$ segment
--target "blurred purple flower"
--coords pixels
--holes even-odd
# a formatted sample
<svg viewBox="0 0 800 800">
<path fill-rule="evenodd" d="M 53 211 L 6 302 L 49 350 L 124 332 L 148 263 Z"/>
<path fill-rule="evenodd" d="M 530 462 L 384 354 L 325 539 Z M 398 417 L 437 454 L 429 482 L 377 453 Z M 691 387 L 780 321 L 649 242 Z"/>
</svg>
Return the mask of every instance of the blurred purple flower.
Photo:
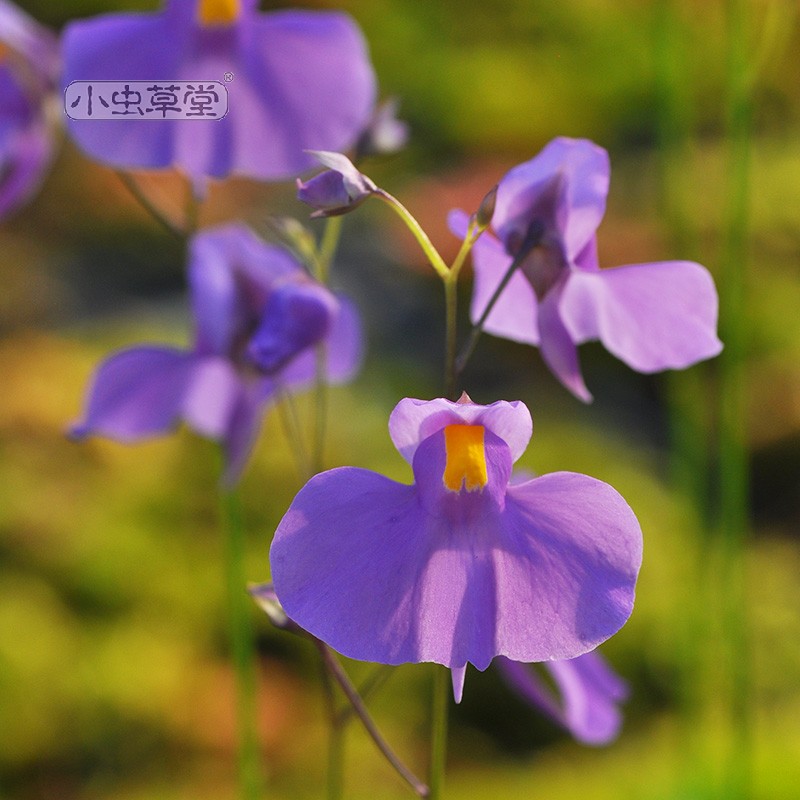
<svg viewBox="0 0 800 800">
<path fill-rule="evenodd" d="M 282 391 L 308 386 L 316 374 L 316 344 L 325 344 L 327 380 L 334 383 L 351 379 L 361 362 L 361 336 L 357 315 L 350 303 L 312 280 L 287 251 L 264 243 L 245 226 L 232 224 L 198 233 L 190 244 L 189 282 L 195 325 L 194 345 L 188 350 L 168 346 L 146 345 L 118 351 L 103 362 L 96 371 L 83 419 L 71 430 L 76 439 L 99 434 L 125 443 L 171 431 L 181 419 L 201 435 L 223 443 L 226 455 L 225 483 L 231 484 L 238 478 L 254 443 L 265 408 Z"/>
<path fill-rule="evenodd" d="M 297 196 L 300 201 L 317 209 L 311 216 L 316 217 L 338 216 L 348 212 L 359 205 L 378 189 L 372 180 L 358 171 L 354 164 L 344 154 L 322 151 L 311 151 L 313 155 L 329 169 L 304 182 L 297 178 Z"/>
<path fill-rule="evenodd" d="M 272 577 L 278 598 L 292 620 L 348 657 L 391 664 L 428 661 L 444 664 L 461 677 L 468 661 L 483 671 L 498 654 L 525 662 L 575 657 L 594 648 L 622 627 L 633 607 L 634 587 L 641 559 L 641 531 L 632 510 L 612 487 L 587 476 L 563 471 L 509 486 L 512 465 L 528 444 L 533 429 L 529 410 L 520 402 L 498 402 L 484 407 L 464 398 L 460 401 L 403 399 L 393 411 L 388 425 L 394 445 L 412 466 L 416 483 L 406 486 L 364 469 L 345 467 L 318 474 L 299 492 L 277 529 L 271 550 Z"/>
<path fill-rule="evenodd" d="M 54 116 L 47 110 L 54 102 L 59 64 L 58 46 L 56 36 L 7 0 L 0 0 L 0 217 L 6 216 L 28 201 L 37 190 L 51 162 L 54 151 Z"/>
<path fill-rule="evenodd" d="M 722 346 L 716 335 L 718 299 L 712 278 L 705 268 L 693 262 L 673 261 L 639 264 L 599 270 L 595 232 L 605 211 L 610 171 L 607 151 L 587 140 L 558 138 L 550 142 L 535 158 L 511 169 L 500 182 L 492 224 L 494 235 L 486 233 L 474 246 L 475 283 L 471 311 L 473 322 L 479 319 L 533 226 L 543 226 L 539 244 L 525 257 L 486 320 L 485 329 L 498 336 L 539 346 L 546 364 L 567 389 L 584 401 L 592 400 L 581 375 L 576 345 L 599 338 L 607 349 L 635 370 L 646 373 L 685 367 L 718 354 Z M 457 210 L 450 215 L 450 228 L 463 238 L 469 222 L 465 213 Z"/>
<path fill-rule="evenodd" d="M 255 0 L 168 0 L 162 12 L 147 14 L 115 14 L 69 24 L 64 33 L 64 87 L 74 80 L 222 81 L 228 73 L 229 112 L 222 120 L 174 120 L 143 123 L 136 118 L 106 121 L 70 120 L 69 131 L 90 157 L 124 168 L 164 168 L 173 166 L 183 170 L 201 190 L 204 179 L 236 173 L 262 180 L 287 179 L 314 165 L 307 149 L 345 150 L 354 144 L 371 119 L 376 90 L 375 79 L 361 32 L 349 16 L 341 13 L 297 11 L 258 12 Z"/>
<path fill-rule="evenodd" d="M 363 132 L 356 147 L 357 160 L 362 157 L 377 155 L 387 155 L 398 151 L 406 145 L 409 137 L 409 127 L 407 123 L 397 118 L 397 111 L 399 107 L 399 101 L 395 98 L 389 98 L 376 107 L 371 121 L 368 126 Z"/>
<path fill-rule="evenodd" d="M 628 698 L 628 687 L 598 652 L 590 652 L 573 659 L 543 662 L 542 666 L 549 672 L 561 695 L 560 703 L 551 690 L 530 665 L 500 657 L 495 661 L 504 679 L 530 704 L 570 732 L 577 740 L 590 745 L 602 745 L 611 742 L 618 734 L 622 720 L 618 705 Z"/>
</svg>

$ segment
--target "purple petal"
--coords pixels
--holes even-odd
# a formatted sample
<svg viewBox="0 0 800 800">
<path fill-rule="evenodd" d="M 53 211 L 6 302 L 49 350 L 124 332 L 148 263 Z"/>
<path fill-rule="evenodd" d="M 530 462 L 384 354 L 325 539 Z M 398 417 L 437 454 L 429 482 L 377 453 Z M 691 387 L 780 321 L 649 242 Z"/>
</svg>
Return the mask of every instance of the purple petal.
<svg viewBox="0 0 800 800">
<path fill-rule="evenodd" d="M 631 612 L 635 579 L 641 559 L 641 532 L 632 511 L 611 487 L 581 475 L 558 473 L 509 489 L 505 514 L 458 522 L 425 512 L 415 487 L 404 486 L 362 469 L 342 468 L 317 475 L 300 491 L 278 527 L 270 553 L 275 588 L 289 617 L 348 657 L 391 664 L 432 660 L 457 669 L 469 662 L 483 670 L 497 654 L 524 661 L 574 657 L 592 648 L 619 629 Z"/>
<path fill-rule="evenodd" d="M 539 341 L 536 296 L 529 282 L 521 270 L 517 270 L 498 299 L 483 326 L 484 331 L 497 336 L 528 344 L 537 345 Z M 470 316 L 473 323 L 477 323 L 513 261 L 498 240 L 486 231 L 474 245 L 472 251 L 474 277 Z M 456 210 L 448 214 L 448 223 L 451 231 L 463 239 L 468 229 L 469 217 L 464 211 Z"/>
<path fill-rule="evenodd" d="M 561 383 L 579 399 L 587 403 L 592 401 L 592 397 L 585 385 L 581 373 L 576 346 L 569 332 L 561 319 L 558 304 L 562 288 L 558 287 L 549 293 L 539 307 L 539 325 L 541 337 L 540 348 L 544 361 Z"/>
<path fill-rule="evenodd" d="M 613 671 L 599 653 L 591 652 L 572 660 L 548 662 L 543 664 L 551 673 L 561 692 L 564 704 L 563 723 L 577 739 L 587 744 L 599 745 L 606 744 L 616 738 L 623 720 L 617 704 L 628 697 L 628 685 Z"/>
<path fill-rule="evenodd" d="M 5 216 L 27 202 L 38 189 L 51 162 L 53 154 L 53 142 L 50 128 L 44 115 L 44 109 L 35 98 L 30 97 L 19 81 L 15 71 L 4 64 L 0 64 L 0 217 Z"/>
<path fill-rule="evenodd" d="M 0 0 L 0 42 L 7 45 L 25 60 L 25 66 L 36 73 L 46 83 L 51 84 L 56 81 L 59 68 L 58 41 L 56 35 L 12 3 L 5 0 Z"/>
<path fill-rule="evenodd" d="M 576 271 L 567 279 L 558 308 L 572 339 L 577 342 L 599 338 L 608 350 L 636 370 L 648 373 L 671 368 L 680 369 L 718 354 L 722 346 L 716 335 L 718 297 L 712 279 L 706 269 L 694 262 L 675 261 L 633 265 L 587 273 Z"/>
<path fill-rule="evenodd" d="M 534 666 L 499 657 L 495 662 L 506 680 L 524 699 L 555 722 L 568 730 L 577 739 L 585 744 L 600 745 L 610 743 L 617 735 L 623 719 L 617 705 L 628 697 L 627 685 L 610 667 L 600 654 L 594 651 L 573 659 L 543 662 L 542 666 L 550 672 L 560 692 L 562 702 L 558 703 L 552 691 L 537 673 Z"/>
<path fill-rule="evenodd" d="M 244 390 L 239 393 L 223 441 L 225 457 L 225 467 L 222 477 L 223 486 L 231 487 L 238 481 L 256 442 L 267 404 L 271 400 L 274 387 L 270 381 L 262 381 L 252 385 L 244 386 Z"/>
<path fill-rule="evenodd" d="M 300 353 L 314 346 L 326 336 L 338 311 L 338 305 L 334 296 L 324 287 L 308 281 L 277 285 L 270 294 L 261 315 L 261 322 L 251 338 L 247 350 L 247 356 L 258 369 L 266 373 L 274 374 L 285 366 Z"/>
<path fill-rule="evenodd" d="M 196 328 L 195 348 L 198 353 L 229 356 L 242 337 L 249 337 L 262 312 L 274 284 L 305 275 L 303 270 L 286 250 L 265 243 L 244 224 L 228 224 L 204 231 L 194 236 L 190 244 L 189 259 L 189 280 Z"/>
<path fill-rule="evenodd" d="M 568 263 L 574 263 L 576 258 L 592 239 L 605 211 L 605 203 L 609 185 L 610 169 L 607 151 L 588 140 L 560 137 L 553 140 L 533 159 L 510 170 L 499 183 L 493 226 L 502 241 L 507 242 L 512 235 L 524 234 L 530 224 L 532 210 L 541 204 L 542 196 L 558 183 L 547 223 L 559 229 Z"/>
<path fill-rule="evenodd" d="M 219 441 L 225 437 L 235 410 L 239 402 L 243 388 L 241 379 L 230 361 L 220 357 L 196 357 L 191 379 L 187 386 L 182 405 L 182 416 L 192 429 L 204 437 Z"/>
<path fill-rule="evenodd" d="M 264 180 L 289 178 L 314 164 L 305 149 L 344 150 L 354 143 L 369 120 L 375 95 L 375 81 L 362 36 L 351 19 L 344 14 L 284 11 L 260 15 L 248 3 L 234 26 L 202 28 L 180 3 L 172 3 L 164 13 L 138 15 L 109 15 L 68 25 L 64 35 L 65 86 L 75 80 L 219 81 L 229 71 L 234 77 L 226 86 L 229 96 L 229 113 L 221 120 L 178 120 L 144 123 L 138 120 L 70 120 L 70 131 L 80 146 L 93 158 L 126 168 L 150 168 L 179 167 L 195 181 L 237 173 Z"/>
<path fill-rule="evenodd" d="M 361 366 L 363 355 L 363 336 L 359 316 L 353 304 L 343 296 L 330 295 L 337 300 L 338 310 L 334 315 L 330 328 L 323 342 L 325 353 L 325 373 L 330 384 L 339 384 L 349 382 L 355 375 Z M 282 387 L 297 390 L 308 386 L 315 380 L 317 372 L 317 355 L 316 348 L 310 347 L 306 351 L 298 353 L 274 378 Z"/>
<path fill-rule="evenodd" d="M 125 443 L 170 431 L 178 422 L 182 411 L 185 394 L 191 379 L 195 361 L 192 356 L 183 351 L 167 347 L 143 346 L 120 351 L 104 361 L 96 371 L 87 401 L 84 418 L 72 428 L 71 433 L 76 439 L 99 434 Z"/>
<path fill-rule="evenodd" d="M 470 403 L 457 403 L 441 398 L 428 401 L 404 397 L 397 405 L 389 418 L 389 432 L 395 446 L 406 461 L 412 463 L 417 448 L 422 441 L 450 424 L 482 424 L 505 442 L 510 449 L 512 460 L 516 461 L 526 449 L 532 434 L 532 422 L 528 408 L 520 401 L 499 401 L 487 406 Z"/>
<path fill-rule="evenodd" d="M 459 667 L 451 667 L 451 677 L 453 690 L 454 700 L 456 703 L 460 703 L 462 699 L 466 673 L 466 665 Z"/>
</svg>

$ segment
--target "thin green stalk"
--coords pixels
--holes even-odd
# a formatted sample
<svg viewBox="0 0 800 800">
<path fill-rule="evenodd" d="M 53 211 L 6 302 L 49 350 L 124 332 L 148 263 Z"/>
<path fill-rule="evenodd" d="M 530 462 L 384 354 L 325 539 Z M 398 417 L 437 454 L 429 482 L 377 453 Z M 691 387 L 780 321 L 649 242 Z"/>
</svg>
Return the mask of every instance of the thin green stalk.
<svg viewBox="0 0 800 800">
<path fill-rule="evenodd" d="M 744 579 L 745 575 L 745 547 L 748 525 L 748 476 L 746 430 L 745 379 L 744 371 L 747 330 L 745 286 L 749 214 L 750 133 L 752 110 L 752 82 L 748 59 L 748 17 L 746 0 L 729 0 L 726 4 L 729 40 L 727 86 L 726 130 L 730 151 L 726 196 L 728 200 L 724 226 L 724 247 L 721 270 L 720 328 L 725 347 L 720 357 L 720 473 L 719 477 L 722 572 L 720 578 L 725 591 L 724 625 L 725 639 L 729 644 L 728 665 L 731 683 L 730 699 L 732 739 L 726 773 L 725 798 L 745 798 L 750 795 L 751 737 L 750 677 Z"/>
<path fill-rule="evenodd" d="M 444 281 L 446 318 L 445 327 L 445 372 L 444 377 L 445 397 L 455 399 L 457 375 L 456 363 L 457 345 L 457 273 L 451 271 Z"/>
<path fill-rule="evenodd" d="M 459 376 L 464 369 L 472 354 L 483 331 L 484 326 L 492 310 L 516 271 L 523 263 L 533 249 L 539 245 L 544 229 L 540 222 L 535 221 L 531 225 L 516 256 L 498 285 L 478 320 L 472 327 L 468 339 L 454 363 L 455 377 Z"/>
<path fill-rule="evenodd" d="M 187 233 L 157 206 L 146 194 L 141 188 L 135 178 L 128 173 L 118 170 L 116 174 L 131 194 L 144 209 L 151 216 L 166 230 L 174 236 L 184 242 L 187 237 Z"/>
<path fill-rule="evenodd" d="M 251 603 L 246 590 L 245 557 L 245 538 L 241 507 L 235 490 L 221 490 L 221 503 L 226 535 L 226 578 L 230 641 L 236 685 L 236 709 L 238 740 L 238 765 L 239 795 L 242 800 L 257 800 L 261 797 L 263 784 L 258 742 L 257 717 L 256 651 L 251 621 Z"/>
<path fill-rule="evenodd" d="M 352 683 L 333 652 L 323 641 L 313 639 L 331 676 L 337 683 L 360 720 L 364 728 L 381 753 L 395 770 L 408 784 L 419 797 L 426 798 L 430 796 L 428 787 L 422 782 L 408 769 L 394 752 L 384 738 L 368 711 L 356 688 Z"/>
<path fill-rule="evenodd" d="M 429 783 L 430 791 L 428 796 L 429 800 L 441 800 L 445 773 L 449 700 L 451 688 L 449 670 L 437 664 L 433 665 L 432 688 L 431 752 Z"/>
<path fill-rule="evenodd" d="M 430 240 L 428 236 L 417 221 L 400 201 L 384 190 L 378 189 L 373 195 L 389 205 L 400 217 L 417 240 L 433 268 L 442 279 L 446 279 L 450 270 Z"/>
<path fill-rule="evenodd" d="M 302 430 L 293 397 L 290 392 L 283 391 L 279 393 L 277 406 L 280 419 L 288 442 L 292 451 L 300 480 L 305 481 L 313 474 L 311 461 L 303 439 Z"/>
<path fill-rule="evenodd" d="M 330 267 L 333 261 L 340 238 L 343 218 L 340 216 L 327 218 L 318 250 L 317 267 L 318 269 L 317 280 L 324 284 L 328 283 Z"/>
</svg>

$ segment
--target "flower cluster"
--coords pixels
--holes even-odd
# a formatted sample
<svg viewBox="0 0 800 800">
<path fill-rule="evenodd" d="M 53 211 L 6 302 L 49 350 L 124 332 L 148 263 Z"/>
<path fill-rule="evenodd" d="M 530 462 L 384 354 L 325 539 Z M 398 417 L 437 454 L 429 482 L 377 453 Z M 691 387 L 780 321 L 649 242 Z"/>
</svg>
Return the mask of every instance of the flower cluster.
<svg viewBox="0 0 800 800">
<path fill-rule="evenodd" d="M 445 284 L 448 385 L 462 381 L 465 362 L 482 331 L 537 346 L 554 376 L 580 400 L 592 400 L 580 370 L 577 345 L 593 339 L 641 373 L 683 368 L 718 354 L 716 288 L 706 268 L 690 261 L 665 261 L 600 269 L 596 233 L 605 211 L 610 171 L 608 153 L 589 140 L 557 138 L 530 160 L 511 169 L 487 195 L 476 215 L 452 210 L 448 224 L 464 244 L 449 267 L 405 207 L 360 170 L 363 158 L 399 149 L 408 134 L 391 103 L 376 107 L 376 82 L 362 35 L 350 17 L 336 12 L 258 11 L 255 0 L 168 0 L 157 13 L 109 15 L 68 24 L 60 41 L 5 0 L 0 3 L 0 215 L 29 198 L 52 155 L 52 125 L 46 110 L 57 90 L 77 81 L 224 81 L 229 96 L 228 115 L 211 121 L 159 118 L 68 119 L 67 132 L 89 157 L 123 170 L 175 168 L 191 182 L 193 203 L 203 202 L 207 180 L 239 175 L 261 180 L 296 179 L 297 198 L 314 209 L 312 217 L 338 217 L 377 197 L 399 213 Z M 456 701 L 461 699 L 468 663 L 483 671 L 494 662 L 517 692 L 581 741 L 598 745 L 615 737 L 628 687 L 594 651 L 630 618 L 642 556 L 642 530 L 628 503 L 605 482 L 568 470 L 515 481 L 511 471 L 532 438 L 532 415 L 521 401 L 479 404 L 456 392 L 450 398 L 400 399 L 388 419 L 391 441 L 412 470 L 413 483 L 399 483 L 370 470 L 345 465 L 313 475 L 299 491 L 275 530 L 269 556 L 272 583 L 254 591 L 277 624 L 355 659 L 387 664 L 432 662 L 449 668 Z M 351 302 L 326 284 L 333 240 L 318 242 L 301 224 L 285 225 L 293 250 L 267 243 L 240 222 L 197 230 L 186 224 L 187 280 L 193 327 L 191 345 L 142 344 L 112 353 L 97 367 L 73 438 L 103 436 L 127 443 L 169 432 L 182 423 L 224 448 L 224 489 L 234 486 L 249 459 L 266 409 L 289 393 L 353 379 L 362 360 L 363 343 L 358 316 Z M 457 281 L 469 253 L 475 265 L 471 339 L 457 358 Z M 537 661 L 549 672 L 560 700 L 529 666 Z M 327 168 L 315 176 L 300 175 L 317 161 Z"/>
</svg>

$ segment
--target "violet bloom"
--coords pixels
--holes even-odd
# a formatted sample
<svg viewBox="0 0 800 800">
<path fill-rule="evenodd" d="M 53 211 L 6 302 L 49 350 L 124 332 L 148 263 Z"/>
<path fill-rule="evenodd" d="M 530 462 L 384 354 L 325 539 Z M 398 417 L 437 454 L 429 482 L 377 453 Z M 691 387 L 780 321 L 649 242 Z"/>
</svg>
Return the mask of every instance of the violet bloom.
<svg viewBox="0 0 800 800">
<path fill-rule="evenodd" d="M 498 336 L 538 346 L 547 365 L 565 387 L 583 401 L 592 400 L 581 375 L 576 345 L 599 338 L 607 349 L 635 370 L 646 373 L 683 368 L 718 354 L 722 346 L 716 334 L 718 300 L 713 281 L 706 268 L 689 261 L 671 261 L 631 265 L 604 270 L 599 270 L 595 232 L 605 211 L 610 171 L 607 151 L 587 140 L 558 138 L 550 142 L 535 158 L 511 169 L 499 183 L 492 227 L 495 235 L 486 232 L 474 247 L 475 280 L 471 311 L 473 322 L 479 319 L 529 233 L 541 226 L 539 242 L 524 259 L 485 321 L 485 329 Z M 468 222 L 464 212 L 452 212 L 450 226 L 460 237 L 465 235 Z"/>
<path fill-rule="evenodd" d="M 588 651 L 617 631 L 631 614 L 642 545 L 640 527 L 632 511 L 613 487 L 587 476 L 565 472 L 549 474 L 517 485 L 508 485 L 513 463 L 523 452 L 533 431 L 530 413 L 523 403 L 500 401 L 488 406 L 476 405 L 464 396 L 461 401 L 404 399 L 395 407 L 389 422 L 390 437 L 401 454 L 412 466 L 415 482 L 406 486 L 367 470 L 345 467 L 318 474 L 300 491 L 278 527 L 271 549 L 272 580 L 281 603 L 290 619 L 350 658 L 392 664 L 431 661 L 451 667 L 457 684 L 469 662 L 483 671 L 497 655 L 524 662 L 571 658 Z"/>
<path fill-rule="evenodd" d="M 297 196 L 299 200 L 317 209 L 310 215 L 315 218 L 337 216 L 347 213 L 361 204 L 372 194 L 377 191 L 377 187 L 369 177 L 361 173 L 347 157 L 340 153 L 320 151 L 313 151 L 312 155 L 329 169 L 304 182 L 297 178 Z"/>
<path fill-rule="evenodd" d="M 11 3 L 4 0 L 0 0 L 0 217 L 7 215 L 28 201 L 38 188 L 51 162 L 54 151 L 54 135 L 52 117 L 48 112 L 48 106 L 52 105 L 56 87 L 59 59 L 57 40 L 53 34 Z"/>
<path fill-rule="evenodd" d="M 164 168 L 173 166 L 182 170 L 201 188 L 205 176 L 220 177 L 235 173 L 263 180 L 288 179 L 314 164 L 306 149 L 345 150 L 354 144 L 371 118 L 376 90 L 374 74 L 361 33 L 351 18 L 342 13 L 297 11 L 258 12 L 255 0 L 168 0 L 159 13 L 112 14 L 69 24 L 64 32 L 64 87 L 75 80 L 222 81 L 227 74 L 233 77 L 225 85 L 229 94 L 228 113 L 222 120 L 141 121 L 136 115 L 115 120 L 69 120 L 69 131 L 90 157 L 123 168 Z"/>
<path fill-rule="evenodd" d="M 590 652 L 573 659 L 545 662 L 541 665 L 549 672 L 560 694 L 560 700 L 537 674 L 533 666 L 499 657 L 496 662 L 501 673 L 512 688 L 534 707 L 571 733 L 573 737 L 584 744 L 601 745 L 611 742 L 618 734 L 622 720 L 618 705 L 628 698 L 628 686 L 598 652 Z"/>
<path fill-rule="evenodd" d="M 171 431 L 181 419 L 202 436 L 222 442 L 226 455 L 225 483 L 237 480 L 256 438 L 265 408 L 282 392 L 311 384 L 317 371 L 317 345 L 324 345 L 327 380 L 335 383 L 350 379 L 360 364 L 361 340 L 357 315 L 349 302 L 312 280 L 287 251 L 264 243 L 244 225 L 231 224 L 196 234 L 190 245 L 189 283 L 195 324 L 194 345 L 188 350 L 167 346 L 145 345 L 118 351 L 97 368 L 83 418 L 71 431 L 76 438 L 99 434 L 125 443 Z"/>
</svg>

